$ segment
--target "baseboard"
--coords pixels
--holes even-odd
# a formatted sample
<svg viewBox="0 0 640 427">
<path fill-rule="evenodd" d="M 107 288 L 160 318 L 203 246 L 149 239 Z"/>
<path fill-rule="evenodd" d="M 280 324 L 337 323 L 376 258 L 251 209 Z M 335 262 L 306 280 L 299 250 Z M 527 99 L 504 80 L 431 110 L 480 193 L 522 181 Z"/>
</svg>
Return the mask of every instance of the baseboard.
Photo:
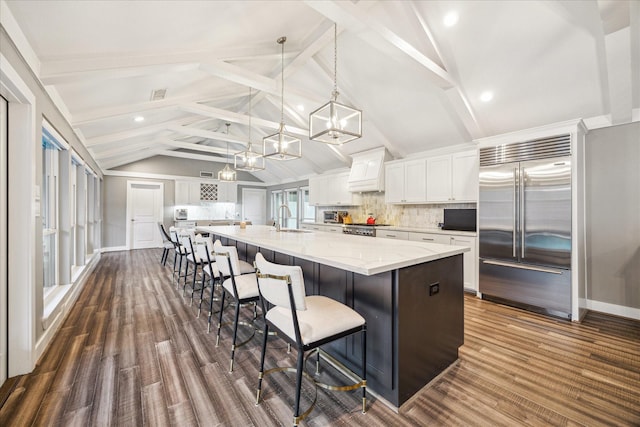
<svg viewBox="0 0 640 427">
<path fill-rule="evenodd" d="M 633 319 L 640 320 L 640 309 L 636 308 L 618 305 L 599 301 L 592 300 L 586 299 L 586 308 L 590 310 L 601 312 L 614 315 Z"/>
<path fill-rule="evenodd" d="M 72 308 L 85 284 L 89 275 L 95 268 L 100 259 L 99 254 L 95 254 L 84 267 L 73 285 L 68 285 L 73 287 L 66 293 L 59 303 L 61 305 L 53 311 L 52 319 L 50 318 L 46 320 L 46 328 L 35 346 L 35 352 L 36 360 L 39 360 Z"/>
<path fill-rule="evenodd" d="M 116 246 L 114 247 L 105 247 L 101 248 L 101 252 L 103 253 L 107 252 L 124 251 L 129 249 L 125 246 Z"/>
</svg>

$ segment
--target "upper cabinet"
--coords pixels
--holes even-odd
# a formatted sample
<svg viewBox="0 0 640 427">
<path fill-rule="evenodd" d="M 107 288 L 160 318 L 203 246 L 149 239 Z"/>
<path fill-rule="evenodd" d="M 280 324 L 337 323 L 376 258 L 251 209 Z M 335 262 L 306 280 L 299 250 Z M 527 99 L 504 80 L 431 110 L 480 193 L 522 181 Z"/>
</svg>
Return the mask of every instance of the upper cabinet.
<svg viewBox="0 0 640 427">
<path fill-rule="evenodd" d="M 478 182 L 478 150 L 471 150 L 462 152 L 412 160 L 405 160 L 390 162 L 385 165 L 385 203 L 401 204 L 471 202 L 477 202 Z"/>
<path fill-rule="evenodd" d="M 478 182 L 478 154 L 477 150 L 471 150 L 447 155 L 432 157 L 427 159 L 426 194 L 426 199 L 428 203 L 473 202 L 477 202 Z"/>
<path fill-rule="evenodd" d="M 385 202 L 398 204 L 407 203 L 424 203 L 426 199 L 426 159 L 419 159 L 392 163 L 385 166 Z"/>
<path fill-rule="evenodd" d="M 353 206 L 361 204 L 361 196 L 350 192 L 348 186 L 349 172 L 343 172 L 341 173 L 321 175 L 309 178 L 309 204 L 316 206 Z"/>
<path fill-rule="evenodd" d="M 237 203 L 237 183 L 185 181 L 176 180 L 175 183 L 175 205 L 198 205 L 204 202 L 220 202 Z"/>
</svg>

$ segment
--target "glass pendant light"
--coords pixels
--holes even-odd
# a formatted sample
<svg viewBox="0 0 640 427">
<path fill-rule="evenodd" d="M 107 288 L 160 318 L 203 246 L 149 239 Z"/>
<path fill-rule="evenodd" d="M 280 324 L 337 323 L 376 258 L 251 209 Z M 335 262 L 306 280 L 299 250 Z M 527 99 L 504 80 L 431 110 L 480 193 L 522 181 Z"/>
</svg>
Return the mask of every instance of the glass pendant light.
<svg viewBox="0 0 640 427">
<path fill-rule="evenodd" d="M 254 171 L 265 170 L 265 160 L 262 154 L 257 151 L 252 151 L 251 132 L 252 102 L 252 88 L 249 88 L 249 132 L 248 145 L 246 150 L 239 152 L 234 155 L 234 168 L 237 170 Z"/>
<path fill-rule="evenodd" d="M 332 99 L 327 103 L 310 114 L 309 119 L 309 138 L 312 140 L 334 145 L 339 145 L 361 137 L 362 135 L 362 111 L 346 105 L 336 102 L 339 94 L 337 90 L 337 24 L 334 24 L 334 88 L 332 94 Z"/>
<path fill-rule="evenodd" d="M 228 161 L 229 153 L 229 143 L 227 140 L 227 152 L 226 163 L 224 168 L 218 172 L 218 180 L 226 182 L 232 182 L 236 181 L 236 171 L 232 169 L 229 165 Z M 227 136 L 229 133 L 230 123 L 226 123 L 227 131 Z"/>
<path fill-rule="evenodd" d="M 284 120 L 284 43 L 287 41 L 285 36 L 278 38 L 277 43 L 281 45 L 282 54 L 281 87 L 281 120 L 278 132 L 263 138 L 263 154 L 265 158 L 269 158 L 277 160 L 287 160 L 296 159 L 301 157 L 301 140 L 285 131 Z"/>
</svg>

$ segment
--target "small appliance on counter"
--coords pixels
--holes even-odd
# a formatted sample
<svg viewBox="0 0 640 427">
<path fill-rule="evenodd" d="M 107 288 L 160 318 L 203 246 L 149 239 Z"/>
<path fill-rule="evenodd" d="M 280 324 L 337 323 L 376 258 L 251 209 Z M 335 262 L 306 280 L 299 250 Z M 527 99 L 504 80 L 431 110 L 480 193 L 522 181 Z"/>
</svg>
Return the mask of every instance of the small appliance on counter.
<svg viewBox="0 0 640 427">
<path fill-rule="evenodd" d="M 174 216 L 174 220 L 178 221 L 187 220 L 188 218 L 188 209 L 186 208 L 176 208 L 175 211 Z"/>
<path fill-rule="evenodd" d="M 472 231 L 476 231 L 476 209 L 444 209 L 444 221 L 442 227 L 443 230 Z"/>
<path fill-rule="evenodd" d="M 347 211 L 324 211 L 324 223 L 342 223 L 344 222 L 344 218 L 349 215 Z"/>
</svg>

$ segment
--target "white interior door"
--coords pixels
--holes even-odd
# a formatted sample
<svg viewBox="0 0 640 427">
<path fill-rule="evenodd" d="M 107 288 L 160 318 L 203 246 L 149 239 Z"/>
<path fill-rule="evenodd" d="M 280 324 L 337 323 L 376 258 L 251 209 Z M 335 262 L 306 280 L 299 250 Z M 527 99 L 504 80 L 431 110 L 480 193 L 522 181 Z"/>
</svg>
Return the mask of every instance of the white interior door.
<svg viewBox="0 0 640 427">
<path fill-rule="evenodd" d="M 8 169 L 7 161 L 8 129 L 8 104 L 6 100 L 0 96 L 0 172 L 0 213 L 0 253 L 3 253 L 0 257 L 0 386 L 4 383 L 7 377 L 8 367 L 8 332 L 7 315 L 8 311 L 7 296 L 8 291 L 7 268 L 7 256 L 8 252 L 7 237 L 7 179 L 6 172 Z"/>
<path fill-rule="evenodd" d="M 260 189 L 242 188 L 242 218 L 249 221 L 253 224 L 257 224 L 264 225 L 266 222 L 266 189 Z"/>
<path fill-rule="evenodd" d="M 161 237 L 158 229 L 157 222 L 162 221 L 163 191 L 163 183 L 139 183 L 129 182 L 128 191 L 128 222 L 129 226 L 127 247 L 131 249 L 138 249 L 156 247 L 161 246 Z"/>
</svg>

